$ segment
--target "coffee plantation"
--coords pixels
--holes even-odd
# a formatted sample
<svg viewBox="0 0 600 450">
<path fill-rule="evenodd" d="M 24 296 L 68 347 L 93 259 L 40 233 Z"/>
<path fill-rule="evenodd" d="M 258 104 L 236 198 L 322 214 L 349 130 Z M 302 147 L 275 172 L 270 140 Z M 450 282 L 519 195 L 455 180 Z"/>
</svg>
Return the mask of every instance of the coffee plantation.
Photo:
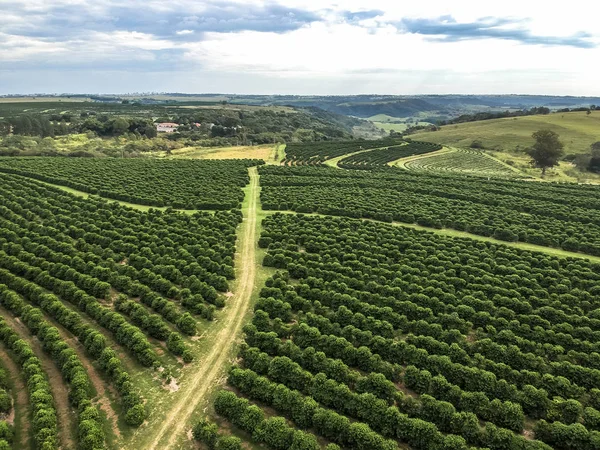
<svg viewBox="0 0 600 450">
<path fill-rule="evenodd" d="M 508 179 L 491 158 L 466 152 L 468 157 L 451 167 L 438 145 L 397 139 L 303 142 L 286 145 L 286 161 L 172 159 L 12 158 L 0 161 L 0 449 L 600 450 L 600 215 L 599 187 Z M 448 165 L 448 171 L 416 166 L 416 171 L 392 165 L 407 158 L 409 168 L 435 150 L 437 165 Z"/>
</svg>

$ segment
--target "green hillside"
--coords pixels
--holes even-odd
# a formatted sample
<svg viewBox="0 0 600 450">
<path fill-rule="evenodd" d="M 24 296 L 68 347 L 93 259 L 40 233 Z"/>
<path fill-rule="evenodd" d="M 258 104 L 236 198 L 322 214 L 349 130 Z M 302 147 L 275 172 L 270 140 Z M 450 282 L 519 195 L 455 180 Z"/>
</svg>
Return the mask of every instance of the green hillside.
<svg viewBox="0 0 600 450">
<path fill-rule="evenodd" d="M 503 151 L 513 151 L 518 148 L 524 148 L 533 144 L 532 133 L 540 129 L 549 129 L 558 133 L 565 145 L 565 154 L 586 153 L 593 142 L 600 141 L 600 112 L 596 111 L 588 115 L 584 112 L 556 113 L 548 115 L 525 116 L 516 118 L 498 119 L 443 126 L 439 131 L 418 133 L 411 136 L 414 140 L 434 142 L 457 147 L 469 147 L 474 140 L 480 141 L 484 148 Z"/>
</svg>

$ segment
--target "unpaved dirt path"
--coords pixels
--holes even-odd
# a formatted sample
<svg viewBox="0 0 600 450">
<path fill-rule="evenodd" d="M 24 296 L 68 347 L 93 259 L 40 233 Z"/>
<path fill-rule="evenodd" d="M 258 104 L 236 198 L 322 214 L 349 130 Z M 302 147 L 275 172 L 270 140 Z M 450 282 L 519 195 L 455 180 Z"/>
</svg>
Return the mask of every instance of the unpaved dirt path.
<svg viewBox="0 0 600 450">
<path fill-rule="evenodd" d="M 8 372 L 13 384 L 13 389 L 11 392 L 13 399 L 13 410 L 12 414 L 13 420 L 12 424 L 19 430 L 19 439 L 13 443 L 14 448 L 18 448 L 25 449 L 30 448 L 29 437 L 29 425 L 30 419 L 29 398 L 27 392 L 27 388 L 23 379 L 21 370 L 9 355 L 4 347 L 0 345 L 0 358 L 4 366 Z"/>
<path fill-rule="evenodd" d="M 61 450 L 76 449 L 76 444 L 73 435 L 73 431 L 76 426 L 75 412 L 69 403 L 67 387 L 57 366 L 44 351 L 40 342 L 35 336 L 31 335 L 28 329 L 20 320 L 15 318 L 5 308 L 0 308 L 0 313 L 10 327 L 24 340 L 30 344 L 35 354 L 40 360 L 42 367 L 48 378 L 57 413 L 58 425 L 58 436 Z"/>
<path fill-rule="evenodd" d="M 448 147 L 443 147 L 442 149 L 435 151 L 423 154 L 413 155 L 395 160 L 387 164 L 390 166 L 392 166 L 407 170 L 409 170 L 406 164 L 413 161 L 423 159 L 430 157 L 437 156 L 444 154 L 456 152 L 456 149 Z"/>
<path fill-rule="evenodd" d="M 177 393 L 179 399 L 156 430 L 142 429 L 141 433 L 156 433 L 148 450 L 164 450 L 173 448 L 178 438 L 185 434 L 185 428 L 189 426 L 189 419 L 212 385 L 218 380 L 228 359 L 230 349 L 239 336 L 250 302 L 254 286 L 256 266 L 256 232 L 258 193 L 258 173 L 256 167 L 249 168 L 250 178 L 250 184 L 248 192 L 249 200 L 247 208 L 244 212 L 244 220 L 241 226 L 239 258 L 236 262 L 238 283 L 233 295 L 229 300 L 223 316 L 220 320 L 220 327 L 205 338 L 214 343 L 209 353 L 194 365 L 195 372 L 191 373 L 191 378 L 183 380 L 181 388 Z"/>
</svg>

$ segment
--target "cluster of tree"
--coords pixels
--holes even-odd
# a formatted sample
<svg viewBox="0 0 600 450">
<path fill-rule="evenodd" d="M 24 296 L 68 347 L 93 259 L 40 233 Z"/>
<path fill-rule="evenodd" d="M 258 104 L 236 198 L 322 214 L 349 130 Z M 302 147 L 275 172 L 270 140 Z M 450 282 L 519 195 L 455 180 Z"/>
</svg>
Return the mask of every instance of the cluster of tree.
<svg viewBox="0 0 600 450">
<path fill-rule="evenodd" d="M 211 423 L 205 420 L 200 420 L 193 426 L 192 433 L 195 439 L 205 444 L 209 450 L 243 450 L 241 439 L 233 436 L 225 436 L 219 433 L 218 427 L 215 423 Z"/>
<path fill-rule="evenodd" d="M 226 161 L 194 160 L 170 160 L 164 161 L 133 159 L 122 160 L 105 158 L 101 159 L 79 158 L 66 159 L 50 158 L 43 161 L 32 159 L 11 158 L 0 162 L 0 171 L 23 175 L 56 184 L 64 185 L 75 189 L 113 199 L 151 206 L 170 206 L 183 209 L 206 209 L 225 210 L 239 207 L 243 198 L 242 187 L 249 182 L 247 168 L 255 165 L 264 164 L 263 160 L 232 160 Z"/>
<path fill-rule="evenodd" d="M 488 112 L 481 112 L 473 114 L 463 114 L 456 118 L 439 122 L 438 125 L 445 125 L 487 120 L 511 117 L 517 117 L 535 115 L 546 115 L 550 114 L 550 109 L 546 107 L 531 107 L 533 108 L 514 111 Z"/>
<path fill-rule="evenodd" d="M 593 143 L 590 147 L 590 153 L 576 156 L 573 159 L 574 164 L 580 169 L 586 171 L 597 173 L 600 173 L 600 141 Z"/>
<path fill-rule="evenodd" d="M 157 356 L 147 338 L 139 328 L 128 323 L 122 315 L 101 304 L 98 300 L 77 287 L 73 282 L 61 280 L 50 275 L 39 267 L 31 265 L 15 256 L 8 256 L 5 252 L 0 252 L 4 257 L 0 263 L 0 267 L 25 277 L 29 281 L 49 290 L 61 298 L 76 306 L 113 334 L 118 343 L 126 347 L 141 364 L 147 367 L 151 367 L 159 364 Z M 24 257 L 20 252 L 19 256 Z"/>
<path fill-rule="evenodd" d="M 157 129 L 153 122 L 149 119 L 132 117 L 120 117 L 110 118 L 107 116 L 101 116 L 97 117 L 92 117 L 71 125 L 73 132 L 81 133 L 90 131 L 101 137 L 111 137 L 124 135 L 130 133 L 136 136 L 141 136 L 149 138 L 153 138 L 157 136 Z"/>
<path fill-rule="evenodd" d="M 592 450 L 597 449 L 600 445 L 600 432 L 596 431 L 589 431 L 586 427 L 579 423 L 571 424 L 568 425 L 560 422 L 549 422 L 542 420 L 535 425 L 535 434 L 553 447 L 562 450 Z"/>
<path fill-rule="evenodd" d="M 357 448 L 367 447 L 372 449 L 393 450 L 398 448 L 397 444 L 393 441 L 385 439 L 380 435 L 372 430 L 367 424 L 358 422 L 352 423 L 345 417 L 333 411 L 320 407 L 315 398 L 302 395 L 299 391 L 290 389 L 283 384 L 277 382 L 277 374 L 281 374 L 281 370 L 285 370 L 284 366 L 277 367 L 278 360 L 274 359 L 268 372 L 275 382 L 260 376 L 252 370 L 233 368 L 230 372 L 228 380 L 230 384 L 244 394 L 256 400 L 271 406 L 292 420 L 299 428 L 308 429 L 313 429 L 320 435 L 344 447 Z"/>
<path fill-rule="evenodd" d="M 36 449 L 58 449 L 57 430 L 57 415 L 49 383 L 40 361 L 35 355 L 30 345 L 20 338 L 15 331 L 11 329 L 4 319 L 0 317 L 0 339 L 12 353 L 15 360 L 23 370 L 29 395 L 32 418 L 31 424 Z M 3 440 L 8 441 L 12 434 L 7 427 L 1 427 L 0 431 L 2 435 L 0 442 Z"/>
<path fill-rule="evenodd" d="M 10 450 L 14 437 L 14 429 L 12 425 L 2 419 L 0 422 L 0 450 Z"/>
<path fill-rule="evenodd" d="M 366 218 L 388 222 L 396 221 L 437 228 L 450 228 L 507 241 L 519 241 L 600 255 L 600 216 L 596 211 L 598 187 L 578 185 L 567 186 L 546 183 L 535 185 L 523 181 L 491 180 L 474 177 L 421 173 L 391 169 L 378 172 L 341 171 L 326 167 L 283 167 L 272 166 L 258 168 L 261 175 L 261 199 L 264 210 L 293 210 L 299 212 Z"/>
<path fill-rule="evenodd" d="M 205 281 L 218 285 L 232 273 L 236 226 L 242 218 L 239 212 L 198 213 L 194 215 L 156 211 L 145 213 L 113 204 L 97 198 L 80 199 L 36 182 L 2 174 L 4 188 L 0 200 L 0 223 L 6 232 L 0 240 L 3 252 L 0 280 L 74 333 L 120 393 L 126 422 L 137 426 L 143 422 L 145 415 L 142 399 L 135 393 L 128 375 L 102 335 L 83 323 L 80 315 L 64 306 L 57 296 L 48 293 L 47 289 L 77 306 L 113 332 L 116 340 L 132 351 L 144 363 L 154 364 L 146 339 L 138 329 L 127 324 L 119 314 L 103 308 L 95 298 L 106 298 L 111 287 L 125 287 L 131 297 L 137 297 L 160 310 L 188 335 L 195 334 L 196 321 L 188 314 L 181 313 L 173 302 L 155 293 L 151 287 L 142 283 L 148 272 L 167 281 L 170 286 L 177 283 L 173 297 L 183 301 L 189 299 L 189 305 L 200 311 L 204 306 L 211 316 L 215 306 L 224 304 L 214 288 Z M 121 298 L 118 307 L 128 312 L 129 318 L 155 336 L 168 329 L 164 322 L 149 314 L 135 302 Z M 193 357 L 178 333 L 163 333 L 169 350 L 189 362 Z M 21 299 L 16 294 L 3 296 L 0 300 L 12 312 L 24 307 Z M 38 213 L 44 216 L 43 226 L 30 227 Z"/>
<path fill-rule="evenodd" d="M 168 139 L 227 139 L 230 145 L 251 145 L 284 142 L 307 141 L 316 141 L 340 139 L 348 139 L 352 137 L 352 127 L 361 121 L 329 113 L 315 108 L 306 108 L 291 110 L 259 109 L 247 110 L 210 109 L 206 108 L 189 113 L 179 113 L 169 120 L 179 124 L 177 132 L 169 134 Z M 167 116 L 158 120 L 167 121 Z"/>
<path fill-rule="evenodd" d="M 6 416 L 13 410 L 13 401 L 10 389 L 10 381 L 8 372 L 3 367 L 3 362 L 0 360 L 0 415 Z M 0 449 L 9 450 L 11 446 L 14 436 L 13 426 L 4 420 L 0 420 Z"/>
<path fill-rule="evenodd" d="M 346 446 L 362 448 L 354 438 L 347 419 L 333 411 L 324 411 L 319 405 L 329 406 L 350 417 L 365 422 L 361 433 L 363 437 L 369 433 L 364 427 L 372 427 L 370 442 L 374 444 L 374 448 L 387 448 L 388 443 L 376 433 L 392 438 L 398 438 L 416 448 L 446 448 L 467 449 L 467 441 L 473 445 L 494 448 L 504 448 L 493 443 L 500 437 L 511 446 L 505 448 L 544 448 L 540 442 L 528 442 L 518 435 L 489 423 L 483 428 L 479 426 L 479 420 L 473 413 L 457 412 L 451 404 L 426 395 L 422 396 L 417 400 L 396 390 L 395 385 L 390 387 L 384 377 L 371 374 L 353 387 L 330 379 L 322 373 L 301 371 L 296 364 L 292 363 L 286 358 L 270 358 L 256 349 L 248 349 L 243 353 L 246 370 L 233 369 L 229 379 L 230 383 L 244 394 L 269 405 L 284 413 L 300 427 L 311 427 L 324 436 Z M 329 416 L 325 423 L 336 423 L 336 429 L 323 428 L 323 422 L 313 423 L 313 419 L 324 414 Z M 303 383 L 298 384 L 298 375 L 287 376 L 286 370 L 302 374 Z M 254 371 L 268 375 L 269 379 L 259 376 Z M 450 434 L 445 437 L 441 432 Z"/>
<path fill-rule="evenodd" d="M 441 145 L 424 142 L 412 141 L 403 145 L 393 146 L 383 149 L 378 149 L 356 154 L 343 159 L 338 163 L 339 167 L 346 169 L 363 170 L 368 170 L 379 167 L 386 167 L 388 163 L 402 158 L 429 153 L 441 149 Z"/>
<path fill-rule="evenodd" d="M 129 133 L 136 136 L 151 138 L 157 137 L 156 127 L 150 119 L 133 117 L 110 117 L 106 115 L 91 116 L 87 113 L 82 114 L 78 119 L 72 114 L 66 113 L 64 114 L 54 114 L 50 116 L 40 115 L 21 115 L 5 119 L 0 126 L 0 136 L 6 136 L 10 134 L 26 136 L 51 137 L 65 135 L 73 133 L 92 132 L 101 137 L 108 137 L 119 136 Z"/>
<path fill-rule="evenodd" d="M 10 393 L 10 386 L 8 373 L 3 367 L 2 362 L 0 362 L 0 414 L 8 414 L 12 410 L 13 404 L 12 397 Z"/>
<path fill-rule="evenodd" d="M 63 135 L 68 133 L 67 125 L 63 122 L 56 124 L 52 123 L 46 116 L 39 116 L 23 115 L 5 121 L 5 125 L 0 127 L 0 136 L 6 136 L 11 132 L 16 135 L 44 137 L 53 137 L 56 135 Z"/>
<path fill-rule="evenodd" d="M 600 106 L 599 106 L 592 104 L 589 108 L 585 107 L 571 108 L 562 108 L 557 110 L 557 112 L 561 113 L 568 112 L 588 112 L 596 110 L 600 110 Z"/>
</svg>

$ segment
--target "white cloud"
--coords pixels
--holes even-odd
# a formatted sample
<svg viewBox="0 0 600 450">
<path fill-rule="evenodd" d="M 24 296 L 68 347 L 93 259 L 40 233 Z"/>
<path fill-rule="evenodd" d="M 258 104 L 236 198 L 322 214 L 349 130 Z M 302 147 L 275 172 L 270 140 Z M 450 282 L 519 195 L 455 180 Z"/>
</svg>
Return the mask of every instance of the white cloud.
<svg viewBox="0 0 600 450">
<path fill-rule="evenodd" d="M 115 0 L 31 0 L 13 8 L 14 0 L 0 0 L 0 10 L 10 11 L 0 17 L 0 61 L 11 70 L 59 70 L 68 63 L 70 70 L 64 74 L 67 86 L 69 77 L 93 64 L 94 71 L 107 72 L 119 66 L 124 73 L 138 71 L 141 66 L 156 85 L 161 76 L 168 77 L 169 91 L 273 92 L 304 93 L 355 93 L 364 92 L 397 93 L 496 92 L 593 94 L 600 95 L 600 88 L 594 76 L 600 55 L 600 48 L 585 49 L 567 46 L 526 45 L 516 40 L 474 39 L 455 42 L 432 42 L 432 36 L 400 32 L 393 23 L 408 18 L 433 19 L 450 14 L 458 23 L 472 23 L 486 17 L 523 19 L 512 27 L 522 27 L 535 36 L 569 37 L 581 32 L 593 34 L 590 41 L 600 46 L 595 3 L 590 0 L 571 0 L 568 4 L 535 0 L 504 0 L 500 2 L 474 2 L 470 0 L 407 2 L 392 0 L 279 0 L 277 5 L 310 13 L 320 20 L 299 21 L 297 27 L 283 30 L 273 26 L 273 31 L 248 31 L 269 29 L 269 16 L 261 17 L 246 32 L 223 28 L 223 32 L 203 32 L 199 25 L 217 23 L 220 19 L 202 16 L 211 8 L 233 14 L 235 25 L 244 26 L 247 6 L 262 7 L 265 3 L 258 0 L 235 0 L 219 3 L 215 0 L 192 3 L 182 1 L 132 0 L 125 3 Z M 156 26 L 136 27 L 136 15 L 113 15 L 123 7 L 143 10 L 145 20 L 155 21 Z M 55 8 L 61 8 L 61 17 L 80 25 L 77 29 L 54 24 L 54 35 L 44 28 L 54 16 Z M 346 13 L 382 10 L 370 18 L 347 21 Z M 128 77 L 112 77 L 113 92 L 136 89 L 123 84 Z M 160 90 L 160 86 L 147 86 L 146 90 Z M 11 89 L 5 82 L 1 83 L 3 89 Z"/>
</svg>

